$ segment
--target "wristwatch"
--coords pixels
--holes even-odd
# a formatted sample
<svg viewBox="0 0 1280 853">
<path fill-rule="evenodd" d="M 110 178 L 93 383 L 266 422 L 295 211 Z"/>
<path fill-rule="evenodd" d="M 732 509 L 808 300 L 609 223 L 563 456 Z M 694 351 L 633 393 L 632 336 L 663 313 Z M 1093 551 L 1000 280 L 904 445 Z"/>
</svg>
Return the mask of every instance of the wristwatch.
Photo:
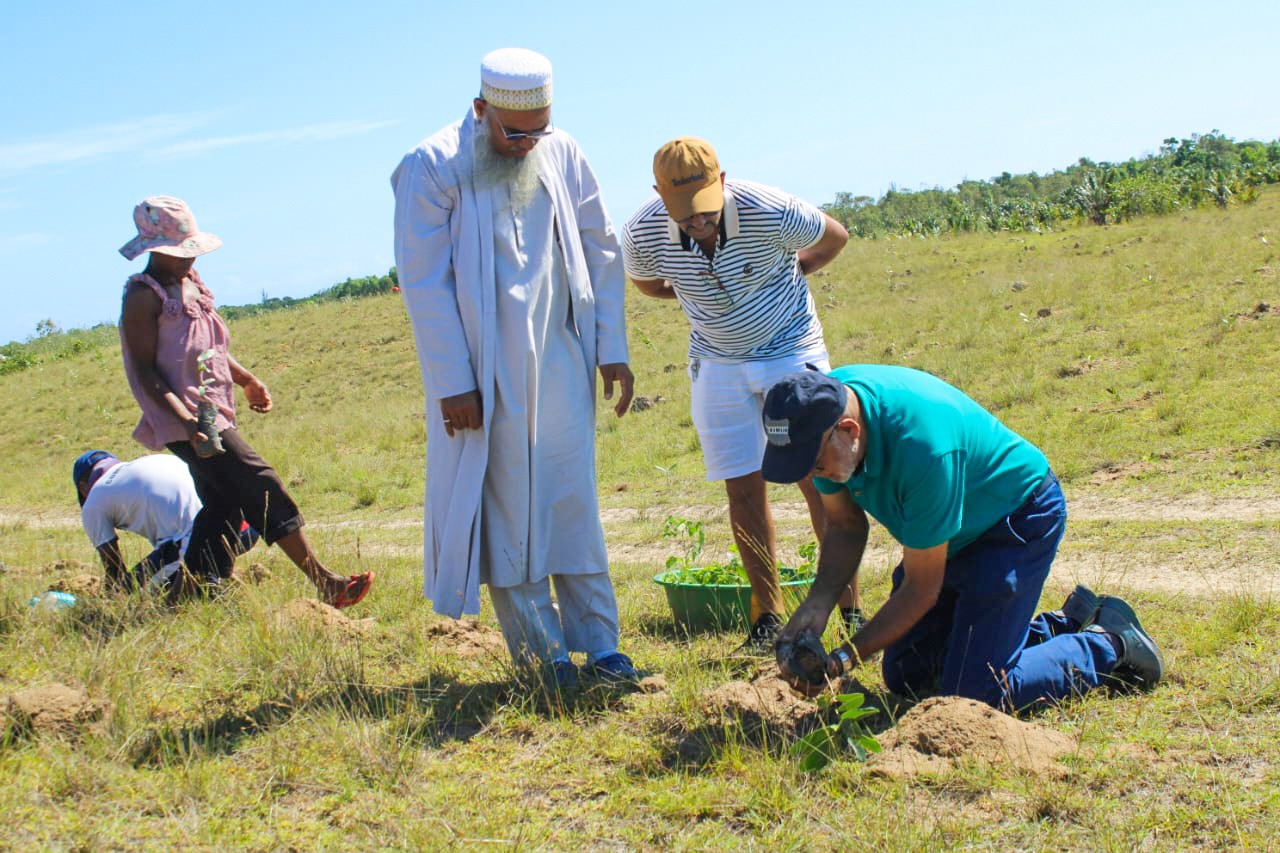
<svg viewBox="0 0 1280 853">
<path fill-rule="evenodd" d="M 838 646 L 831 651 L 831 656 L 835 658 L 840 664 L 840 675 L 848 672 L 853 666 L 852 658 L 848 651 L 842 646 Z"/>
</svg>

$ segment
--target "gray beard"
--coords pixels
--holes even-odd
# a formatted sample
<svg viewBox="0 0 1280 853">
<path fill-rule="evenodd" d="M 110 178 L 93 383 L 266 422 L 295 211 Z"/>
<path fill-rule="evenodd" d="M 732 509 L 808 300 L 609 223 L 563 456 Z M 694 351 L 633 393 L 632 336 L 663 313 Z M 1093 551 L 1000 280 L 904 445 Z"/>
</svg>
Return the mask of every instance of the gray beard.
<svg viewBox="0 0 1280 853">
<path fill-rule="evenodd" d="M 513 212 L 520 213 L 526 210 L 535 197 L 539 187 L 539 168 L 542 160 L 540 147 L 536 146 L 522 158 L 504 157 L 493 150 L 488 137 L 488 116 L 477 124 L 474 142 L 474 164 L 473 179 L 476 190 L 480 191 L 493 189 L 505 186 L 509 191 Z"/>
</svg>

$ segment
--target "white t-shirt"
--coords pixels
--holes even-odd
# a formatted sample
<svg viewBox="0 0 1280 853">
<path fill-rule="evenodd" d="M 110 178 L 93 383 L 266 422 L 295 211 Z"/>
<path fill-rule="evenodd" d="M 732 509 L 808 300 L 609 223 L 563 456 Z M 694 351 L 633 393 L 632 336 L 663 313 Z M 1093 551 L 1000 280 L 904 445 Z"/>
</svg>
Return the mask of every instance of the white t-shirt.
<svg viewBox="0 0 1280 853">
<path fill-rule="evenodd" d="M 131 531 L 146 538 L 154 548 L 169 541 L 182 539 L 189 531 L 202 504 L 197 494 L 187 465 L 176 456 L 157 453 L 112 466 L 93 486 L 82 508 L 82 524 L 93 545 L 99 548 L 117 537 L 116 530 Z"/>
</svg>

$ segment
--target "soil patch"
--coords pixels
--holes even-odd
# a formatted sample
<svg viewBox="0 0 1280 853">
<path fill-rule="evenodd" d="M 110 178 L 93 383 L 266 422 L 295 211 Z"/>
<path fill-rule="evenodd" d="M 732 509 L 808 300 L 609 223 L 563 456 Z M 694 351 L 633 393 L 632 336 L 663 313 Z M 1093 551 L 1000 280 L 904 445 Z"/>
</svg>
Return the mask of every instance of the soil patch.
<svg viewBox="0 0 1280 853">
<path fill-rule="evenodd" d="M 446 618 L 432 623 L 427 628 L 428 639 L 441 642 L 449 647 L 450 652 L 464 658 L 473 658 L 503 655 L 507 648 L 500 631 L 471 619 L 455 620 Z"/>
<path fill-rule="evenodd" d="M 1032 774 L 1062 778 L 1068 771 L 1056 759 L 1077 749 L 1075 738 L 1030 722 L 1020 721 L 983 703 L 958 697 L 938 697 L 926 700 L 913 708 L 891 729 L 879 737 L 884 751 L 869 758 L 868 769 L 872 774 L 897 779 L 908 779 L 921 775 L 931 776 L 946 773 L 961 763 L 1004 765 Z"/>
<path fill-rule="evenodd" d="M 231 574 L 231 581 L 243 585 L 259 585 L 272 577 L 270 570 L 263 564 L 255 562 L 244 566 L 237 564 L 233 567 Z"/>
<path fill-rule="evenodd" d="M 3 701 L 5 728 L 18 735 L 28 736 L 46 734 L 77 740 L 87 728 L 101 727 L 109 716 L 111 709 L 110 703 L 93 699 L 85 690 L 57 683 L 44 686 L 25 688 L 7 696 Z"/>
<path fill-rule="evenodd" d="M 94 597 L 103 595 L 104 581 L 100 575 L 92 574 L 78 574 L 68 578 L 61 578 L 50 583 L 50 589 L 54 591 L 70 593 L 78 597 Z"/>
<path fill-rule="evenodd" d="M 703 693 L 701 705 L 703 711 L 711 721 L 722 726 L 740 726 L 749 737 L 768 732 L 793 736 L 815 726 L 819 713 L 818 706 L 795 693 L 777 674 L 777 667 L 771 661 L 758 669 L 749 681 L 735 680 Z"/>
<path fill-rule="evenodd" d="M 73 559 L 61 559 L 55 561 L 47 566 L 45 572 L 64 574 L 87 574 L 92 573 L 96 570 L 95 566 L 89 563 Z"/>
<path fill-rule="evenodd" d="M 331 632 L 350 637 L 362 635 L 371 629 L 376 622 L 373 618 L 354 620 L 346 616 L 336 608 L 313 599 L 299 598 L 290 601 L 282 607 L 275 617 L 278 627 L 285 628 L 306 625 L 327 633 Z"/>
</svg>

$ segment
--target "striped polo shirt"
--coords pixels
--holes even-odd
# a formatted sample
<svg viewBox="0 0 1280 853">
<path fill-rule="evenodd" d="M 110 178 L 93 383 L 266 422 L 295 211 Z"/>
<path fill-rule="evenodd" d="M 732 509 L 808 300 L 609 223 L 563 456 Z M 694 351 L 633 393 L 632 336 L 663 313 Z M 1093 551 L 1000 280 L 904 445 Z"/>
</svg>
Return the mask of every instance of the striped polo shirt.
<svg viewBox="0 0 1280 853">
<path fill-rule="evenodd" d="M 725 180 L 725 208 L 721 218 L 719 242 L 713 260 L 671 220 L 660 197 L 653 198 L 626 223 L 622 237 L 625 270 L 632 279 L 669 281 L 691 325 L 689 357 L 738 362 L 768 359 L 824 350 L 822 330 L 808 286 L 797 259 L 797 252 L 815 244 L 824 234 L 825 219 L 818 207 L 778 190 L 748 181 Z"/>
</svg>

